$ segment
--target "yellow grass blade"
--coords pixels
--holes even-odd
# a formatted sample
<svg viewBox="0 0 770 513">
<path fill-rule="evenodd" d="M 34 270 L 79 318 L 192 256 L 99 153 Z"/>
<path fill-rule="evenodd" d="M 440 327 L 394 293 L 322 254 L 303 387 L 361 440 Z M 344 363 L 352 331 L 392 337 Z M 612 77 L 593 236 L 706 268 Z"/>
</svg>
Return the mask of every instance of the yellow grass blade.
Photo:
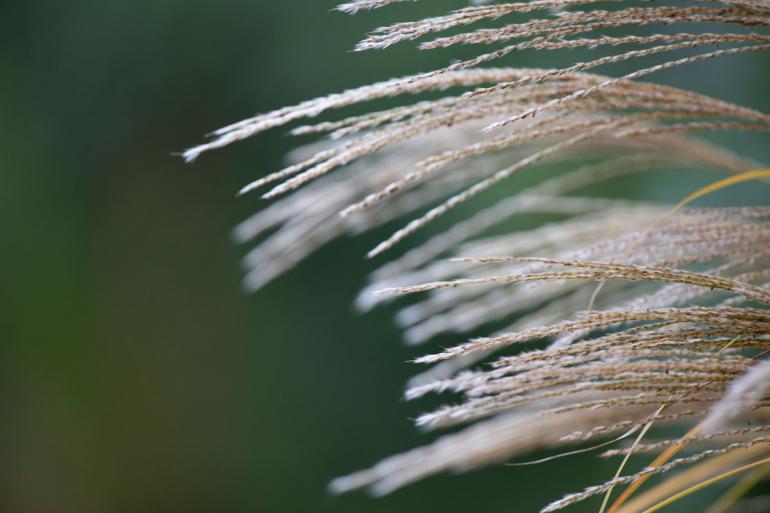
<svg viewBox="0 0 770 513">
<path fill-rule="evenodd" d="M 655 419 L 668 405 L 663 403 L 653 415 L 651 419 L 644 427 L 635 440 L 629 451 L 625 456 L 622 461 L 613 478 L 613 480 L 617 479 L 621 474 L 625 466 L 636 448 L 653 424 Z M 599 513 L 604 513 L 614 488 L 612 485 L 607 491 L 603 500 Z"/>
<path fill-rule="evenodd" d="M 741 479 L 731 488 L 716 502 L 705 512 L 707 513 L 727 513 L 731 507 L 759 482 L 770 473 L 770 466 L 756 469 L 752 472 L 746 475 Z"/>
<path fill-rule="evenodd" d="M 671 213 L 675 212 L 682 208 L 696 199 L 730 186 L 748 181 L 761 179 L 770 177 L 770 169 L 762 169 L 758 170 L 749 171 L 734 175 L 710 184 L 701 188 L 684 198 L 676 204 Z"/>
<path fill-rule="evenodd" d="M 768 446 L 758 445 L 744 449 L 736 449 L 701 462 L 679 473 L 669 477 L 643 493 L 639 494 L 625 504 L 618 513 L 640 513 L 651 506 L 668 497 L 722 471 L 744 463 L 753 458 L 760 458 L 768 455 Z"/>
<path fill-rule="evenodd" d="M 722 480 L 742 472 L 765 465 L 770 464 L 770 457 L 762 459 L 725 472 L 690 487 L 683 491 L 676 494 L 644 511 L 643 513 L 653 513 L 668 505 Z"/>
</svg>

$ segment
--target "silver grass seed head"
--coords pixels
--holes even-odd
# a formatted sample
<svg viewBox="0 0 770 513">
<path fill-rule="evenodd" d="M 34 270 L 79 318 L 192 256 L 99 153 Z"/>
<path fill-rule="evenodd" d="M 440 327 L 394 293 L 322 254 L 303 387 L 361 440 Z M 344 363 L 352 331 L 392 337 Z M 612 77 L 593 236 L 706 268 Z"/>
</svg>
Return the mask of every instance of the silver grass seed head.
<svg viewBox="0 0 770 513">
<path fill-rule="evenodd" d="M 601 448 L 663 424 L 696 426 L 686 437 L 637 442 L 605 451 L 605 457 L 674 451 L 660 462 L 629 471 L 549 504 L 542 511 L 554 511 L 611 489 L 706 462 L 755 463 L 770 453 L 770 365 L 770 211 L 767 207 L 685 208 L 585 194 L 592 185 L 650 171 L 673 173 L 675 169 L 715 170 L 734 175 L 760 166 L 751 160 L 697 138 L 697 132 L 769 132 L 770 116 L 755 109 L 642 79 L 676 68 L 770 50 L 770 0 L 730 0 L 621 4 L 610 10 L 595 0 L 540 0 L 506 3 L 481 0 L 449 13 L 375 29 L 354 48 L 361 52 L 415 40 L 422 50 L 468 45 L 480 49 L 476 56 L 439 69 L 356 88 L 250 118 L 215 131 L 210 140 L 183 153 L 186 160 L 275 128 L 381 98 L 402 99 L 402 104 L 385 110 L 295 127 L 292 134 L 326 136 L 326 141 L 297 151 L 287 167 L 244 186 L 241 195 L 260 190 L 273 202 L 234 229 L 236 241 L 257 243 L 244 260 L 246 289 L 254 292 L 333 239 L 373 229 L 408 216 L 409 221 L 369 252 L 370 258 L 387 254 L 440 217 L 453 216 L 448 228 L 380 264 L 356 302 L 362 311 L 407 295 L 413 299 L 396 316 L 409 343 L 426 343 L 441 333 L 459 336 L 505 320 L 507 327 L 416 359 L 430 366 L 411 381 L 405 395 L 411 400 L 448 391 L 460 395 L 460 402 L 419 416 L 417 424 L 428 429 L 466 425 L 430 444 L 383 460 L 372 468 L 332 481 L 330 490 L 339 493 L 366 487 L 379 496 L 435 473 L 466 470 L 508 460 L 538 448 L 553 448 L 602 438 Z M 487 67 L 519 52 L 561 51 L 588 48 L 592 58 L 556 69 Z M 571 170 L 479 207 L 478 198 L 523 172 L 534 175 L 553 163 Z M 529 230 L 510 230 L 511 221 L 532 213 L 556 214 L 564 218 Z M 354 0 L 337 7 L 350 14 L 407 0 Z M 603 68 L 622 63 L 635 66 L 623 75 L 606 74 Z M 689 442 L 698 448 L 694 454 L 675 456 Z M 634 30 L 639 34 L 605 35 L 607 29 Z"/>
</svg>

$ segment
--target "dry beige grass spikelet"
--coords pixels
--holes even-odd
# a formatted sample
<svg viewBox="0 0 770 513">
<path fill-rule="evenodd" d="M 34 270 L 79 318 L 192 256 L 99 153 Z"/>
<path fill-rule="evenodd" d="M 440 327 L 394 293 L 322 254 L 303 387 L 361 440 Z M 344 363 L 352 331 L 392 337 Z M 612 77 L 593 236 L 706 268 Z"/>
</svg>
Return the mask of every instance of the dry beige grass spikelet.
<svg viewBox="0 0 770 513">
<path fill-rule="evenodd" d="M 413 218 L 368 254 L 379 256 L 463 203 L 516 175 L 556 161 L 573 170 L 483 207 L 379 267 L 356 302 L 364 310 L 409 293 L 420 297 L 397 316 L 409 343 L 424 343 L 440 333 L 461 334 L 509 318 L 508 328 L 417 359 L 433 366 L 409 383 L 407 399 L 448 391 L 463 395 L 464 401 L 418 417 L 417 424 L 431 429 L 462 424 L 470 425 L 429 445 L 384 460 L 371 468 L 331 482 L 337 493 L 365 487 L 381 495 L 436 472 L 467 469 L 504 461 L 532 450 L 603 439 L 604 457 L 662 453 L 655 462 L 549 504 L 543 511 L 554 511 L 621 486 L 631 485 L 608 509 L 612 512 L 653 511 L 703 486 L 770 463 L 770 359 L 770 207 L 743 207 L 702 209 L 579 195 L 585 186 L 633 173 L 680 168 L 720 170 L 738 177 L 710 189 L 749 178 L 768 178 L 770 172 L 743 173 L 759 165 L 699 139 L 694 133 L 717 131 L 770 132 L 770 114 L 691 91 L 638 80 L 668 69 L 742 54 L 770 51 L 770 0 L 666 1 L 533 0 L 526 2 L 479 1 L 445 15 L 378 28 L 355 47 L 361 52 L 419 39 L 422 50 L 463 45 L 498 46 L 441 69 L 360 87 L 250 118 L 216 131 L 212 140 L 184 152 L 187 159 L 286 124 L 375 99 L 432 96 L 381 111 L 296 127 L 292 133 L 328 135 L 326 141 L 297 150 L 289 167 L 245 185 L 243 194 L 271 185 L 263 197 L 279 199 L 235 228 L 238 241 L 262 240 L 247 256 L 246 289 L 256 290 L 335 237 L 362 232 L 410 214 Z M 522 50 L 557 51 L 583 47 L 596 50 L 596 58 L 559 69 L 481 67 Z M 488 235 L 513 217 L 528 212 L 559 214 L 567 219 L 528 231 Z M 663 423 L 681 427 L 683 437 L 641 441 L 641 435 Z M 407 0 L 353 0 L 338 7 L 349 14 Z M 618 77 L 595 74 L 598 67 L 641 60 L 646 63 Z M 630 500 L 648 476 L 665 473 L 674 477 Z M 523 342 L 543 341 L 539 349 L 518 350 Z M 605 35 L 612 30 L 644 30 L 640 34 Z M 684 447 L 696 452 L 678 457 Z"/>
</svg>

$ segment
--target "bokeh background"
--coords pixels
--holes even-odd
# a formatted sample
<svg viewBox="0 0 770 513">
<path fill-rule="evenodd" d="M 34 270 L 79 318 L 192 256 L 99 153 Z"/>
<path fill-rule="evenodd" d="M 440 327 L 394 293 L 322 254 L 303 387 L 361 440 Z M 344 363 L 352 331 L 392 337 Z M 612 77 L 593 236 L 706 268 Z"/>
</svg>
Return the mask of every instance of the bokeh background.
<svg viewBox="0 0 770 513">
<path fill-rule="evenodd" d="M 219 512 L 285 512 L 536 511 L 550 499 L 609 477 L 616 467 L 586 456 L 526 468 L 496 467 L 459 476 L 439 476 L 379 500 L 360 494 L 332 498 L 324 490 L 329 479 L 433 439 L 413 427 L 410 418 L 433 405 L 402 402 L 402 386 L 415 369 L 403 362 L 421 352 L 402 347 L 388 308 L 362 316 L 353 311 L 351 302 L 373 264 L 362 257 L 385 231 L 335 243 L 252 297 L 241 292 L 239 258 L 245 250 L 230 243 L 229 229 L 262 204 L 255 196 L 235 200 L 234 194 L 245 182 L 279 168 L 284 154 L 296 144 L 279 130 L 213 154 L 188 167 L 172 154 L 200 141 L 205 132 L 249 115 L 361 84 L 436 67 L 456 54 L 417 52 L 411 44 L 368 55 L 347 52 L 365 32 L 384 23 L 438 13 L 463 1 L 409 3 L 353 18 L 330 11 L 336 0 L 47 0 L 1 0 L 0 5 L 0 270 L 0 507 L 8 513 Z M 756 55 L 669 72 L 656 78 L 770 111 L 768 56 Z M 651 178 L 619 191 L 655 199 L 675 199 L 714 176 L 685 181 L 679 176 L 662 187 Z M 759 161 L 770 162 L 770 142 L 764 134 L 718 136 L 718 140 Z M 577 55 L 526 54 L 508 57 L 506 63 L 545 66 L 567 63 Z M 767 201 L 768 190 L 755 186 L 732 189 L 712 201 Z M 573 511 L 595 511 L 594 503 Z"/>
</svg>

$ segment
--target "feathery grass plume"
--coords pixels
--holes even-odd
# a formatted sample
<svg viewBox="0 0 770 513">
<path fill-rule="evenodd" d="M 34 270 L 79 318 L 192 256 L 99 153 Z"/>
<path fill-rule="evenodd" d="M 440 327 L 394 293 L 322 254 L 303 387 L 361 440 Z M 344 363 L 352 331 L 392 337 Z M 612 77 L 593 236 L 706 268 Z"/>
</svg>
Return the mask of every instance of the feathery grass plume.
<svg viewBox="0 0 770 513">
<path fill-rule="evenodd" d="M 295 127 L 292 134 L 325 136 L 326 140 L 296 150 L 288 167 L 247 184 L 241 194 L 270 187 L 262 197 L 279 199 L 237 226 L 233 234 L 240 243 L 261 240 L 246 257 L 245 288 L 255 291 L 334 238 L 369 230 L 410 215 L 412 219 L 368 253 L 372 258 L 386 252 L 438 218 L 519 173 L 537 173 L 556 163 L 569 171 L 455 217 L 451 226 L 381 265 L 356 301 L 362 311 L 407 294 L 417 298 L 396 315 L 408 343 L 423 344 L 442 333 L 464 334 L 497 322 L 509 327 L 417 359 L 418 363 L 434 365 L 409 382 L 406 399 L 450 391 L 463 397 L 460 402 L 420 416 L 416 423 L 427 430 L 467 424 L 464 429 L 331 483 L 335 493 L 365 487 L 381 495 L 440 471 L 461 471 L 511 459 L 537 448 L 553 448 L 602 439 L 603 457 L 661 454 L 654 462 L 627 472 L 624 463 L 614 478 L 550 503 L 542 511 L 553 511 L 601 494 L 610 512 L 653 511 L 713 483 L 746 475 L 717 507 L 735 502 L 770 470 L 770 359 L 770 207 L 688 208 L 690 200 L 748 178 L 767 179 L 770 171 L 744 173 L 761 166 L 698 138 L 697 132 L 770 132 L 770 116 L 754 109 L 671 86 L 638 80 L 675 67 L 770 49 L 770 0 L 634 2 L 583 0 L 532 0 L 528 2 L 475 1 L 471 6 L 430 18 L 377 28 L 355 47 L 360 52 L 421 39 L 421 50 L 469 45 L 482 47 L 477 56 L 435 70 L 356 88 L 250 118 L 215 131 L 210 140 L 183 153 L 190 162 L 203 153 L 284 125 L 383 97 L 403 99 L 402 104 L 380 111 Z M 719 170 L 735 178 L 699 190 L 675 208 L 651 202 L 585 195 L 586 187 L 630 174 L 681 169 Z M 520 51 L 558 51 L 578 48 L 597 52 L 594 58 L 555 69 L 486 67 Z M 509 220 L 527 213 L 547 213 L 563 218 L 525 231 L 503 231 Z M 407 0 L 354 0 L 337 7 L 351 14 Z M 682 437 L 641 439 L 661 425 L 679 426 Z M 633 71 L 611 77 L 596 69 L 619 63 L 634 64 Z M 631 497 L 650 475 L 671 476 L 651 489 Z M 614 487 L 630 485 L 613 503 L 608 502 Z M 539 348 L 516 346 L 541 340 Z M 557 458 L 590 449 L 557 453 Z M 622 440 L 639 433 L 632 445 Z M 639 34 L 607 35 L 632 30 Z"/>
<path fill-rule="evenodd" d="M 393 3 L 409 1 L 417 1 L 415 0 L 356 0 L 354 1 L 342 4 L 337 7 L 339 11 L 347 13 L 354 14 L 361 10 L 372 9 L 376 9 Z"/>
</svg>

